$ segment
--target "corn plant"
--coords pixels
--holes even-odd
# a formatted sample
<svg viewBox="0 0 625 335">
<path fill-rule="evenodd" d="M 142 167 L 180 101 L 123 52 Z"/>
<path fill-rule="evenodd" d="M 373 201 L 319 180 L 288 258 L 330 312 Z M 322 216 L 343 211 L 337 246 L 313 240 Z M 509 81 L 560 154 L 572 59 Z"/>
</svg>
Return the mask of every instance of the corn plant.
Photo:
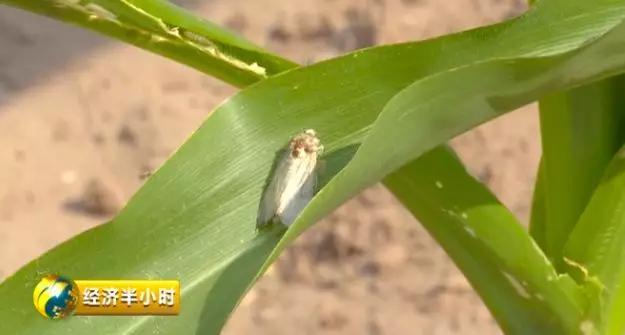
<svg viewBox="0 0 625 335">
<path fill-rule="evenodd" d="M 151 334 L 156 329 L 165 334 L 217 334 L 244 294 L 282 251 L 302 232 L 358 192 L 380 180 L 432 234 L 462 271 L 506 334 L 624 334 L 625 328 L 625 154 L 624 144 L 625 80 L 617 75 L 625 71 L 625 0 L 537 0 L 527 12 L 506 22 L 433 39 L 364 49 L 304 67 L 269 52 L 236 35 L 161 0 L 0 0 L 4 3 L 91 29 L 182 63 L 238 87 L 240 91 L 215 108 L 184 144 L 157 170 L 114 219 L 57 246 L 6 279 L 0 287 L 0 334 Z M 529 230 L 481 183 L 469 174 L 445 141 L 532 101 L 539 101 L 543 153 L 537 178 Z M 61 273 L 73 278 L 180 278 L 182 285 L 182 313 L 177 317 L 74 317 L 57 323 L 41 318 L 32 308 L 31 291 L 43 272 Z M 312 127 L 323 141 L 325 167 L 318 177 L 317 193 L 287 229 L 278 223 L 262 229 L 256 228 L 257 209 L 276 154 L 294 134 Z M 137 243 L 137 235 L 145 236 L 145 242 Z"/>
</svg>

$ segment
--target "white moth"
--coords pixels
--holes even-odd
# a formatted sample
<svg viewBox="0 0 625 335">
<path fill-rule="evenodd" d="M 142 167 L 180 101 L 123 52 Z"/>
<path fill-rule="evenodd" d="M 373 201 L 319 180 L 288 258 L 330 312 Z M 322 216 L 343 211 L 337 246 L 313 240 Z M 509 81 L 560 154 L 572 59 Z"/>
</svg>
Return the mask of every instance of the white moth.
<svg viewBox="0 0 625 335">
<path fill-rule="evenodd" d="M 260 203 L 257 220 L 257 226 L 261 226 L 274 221 L 278 221 L 287 226 L 291 225 L 295 219 L 312 198 L 316 184 L 318 155 L 324 150 L 314 130 L 309 129 L 291 138 L 287 148 L 278 156 L 273 173 L 265 190 Z"/>
</svg>

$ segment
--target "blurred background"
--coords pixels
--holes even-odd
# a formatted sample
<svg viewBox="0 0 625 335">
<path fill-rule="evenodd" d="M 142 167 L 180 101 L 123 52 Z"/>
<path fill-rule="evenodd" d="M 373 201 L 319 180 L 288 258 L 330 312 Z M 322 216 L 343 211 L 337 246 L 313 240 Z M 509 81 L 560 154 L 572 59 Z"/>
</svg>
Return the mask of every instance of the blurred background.
<svg viewBox="0 0 625 335">
<path fill-rule="evenodd" d="M 0 241 L 0 281 L 56 244 L 111 218 L 143 183 L 146 174 L 159 166 L 207 116 L 216 105 L 237 91 L 213 78 L 144 51 L 71 26 L 0 5 Z M 487 310 L 451 261 L 408 212 L 379 184 L 361 193 L 300 237 L 248 294 L 225 328 L 224 334 L 501 334 Z M 372 45 L 424 39 L 496 22 L 519 15 L 527 9 L 524 0 L 210 0 L 175 1 L 287 58 L 306 64 Z M 535 172 L 540 154 L 540 139 L 536 106 L 524 107 L 452 141 L 472 173 L 487 184 L 523 222 L 527 222 Z"/>
</svg>

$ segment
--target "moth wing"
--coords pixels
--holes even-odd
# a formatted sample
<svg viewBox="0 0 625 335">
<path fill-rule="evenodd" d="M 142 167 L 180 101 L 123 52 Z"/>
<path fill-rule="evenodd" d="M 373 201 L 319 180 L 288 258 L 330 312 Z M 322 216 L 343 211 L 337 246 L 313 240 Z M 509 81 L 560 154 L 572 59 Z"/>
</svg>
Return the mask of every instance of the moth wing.
<svg viewBox="0 0 625 335">
<path fill-rule="evenodd" d="M 296 183 L 296 186 L 291 185 L 291 187 L 296 187 L 296 190 L 288 200 L 283 210 L 279 211 L 278 215 L 282 224 L 289 226 L 294 222 L 297 217 L 310 201 L 314 195 L 316 180 L 315 165 L 315 161 L 307 161 L 305 166 L 300 167 L 306 172 L 297 174 L 300 176 L 305 176 L 304 180 L 293 179 L 291 182 Z"/>
<path fill-rule="evenodd" d="M 257 227 L 264 226 L 272 220 L 276 214 L 277 208 L 277 202 L 270 196 L 268 196 L 272 185 L 270 184 L 263 195 L 260 204 L 257 217 Z"/>
<path fill-rule="evenodd" d="M 283 151 L 277 155 L 277 161 L 266 187 L 261 198 L 257 218 L 257 227 L 260 227 L 272 221 L 277 215 L 280 198 L 284 188 L 284 177 L 286 160 L 288 153 Z"/>
<path fill-rule="evenodd" d="M 312 170 L 302 186 L 298 195 L 301 199 L 307 200 L 306 204 L 311 200 L 314 195 L 317 182 L 317 171 L 315 167 L 311 168 L 311 170 Z"/>
</svg>

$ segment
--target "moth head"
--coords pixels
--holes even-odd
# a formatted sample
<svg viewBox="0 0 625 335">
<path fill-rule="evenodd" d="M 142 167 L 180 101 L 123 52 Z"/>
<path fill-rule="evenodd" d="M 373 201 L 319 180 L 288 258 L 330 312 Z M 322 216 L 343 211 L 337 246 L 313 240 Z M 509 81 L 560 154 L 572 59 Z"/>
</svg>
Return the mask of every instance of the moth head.
<svg viewBox="0 0 625 335">
<path fill-rule="evenodd" d="M 320 149 L 320 140 L 316 136 L 316 132 L 312 129 L 308 129 L 303 132 L 295 136 L 294 136 L 289 145 L 291 151 L 291 155 L 296 158 L 301 157 L 306 154 L 317 153 Z"/>
</svg>

